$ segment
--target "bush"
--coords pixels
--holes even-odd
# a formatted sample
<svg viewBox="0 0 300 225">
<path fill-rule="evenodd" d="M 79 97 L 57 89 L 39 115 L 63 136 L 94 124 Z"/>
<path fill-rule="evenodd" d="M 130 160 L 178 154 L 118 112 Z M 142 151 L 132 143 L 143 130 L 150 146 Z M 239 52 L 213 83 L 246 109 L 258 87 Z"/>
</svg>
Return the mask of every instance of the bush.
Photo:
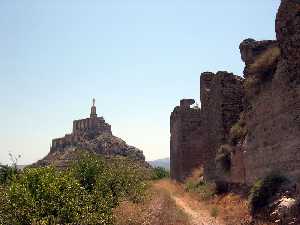
<svg viewBox="0 0 300 225">
<path fill-rule="evenodd" d="M 155 167 L 152 172 L 152 178 L 153 180 L 157 180 L 170 177 L 170 175 L 169 170 L 168 172 L 165 168 L 161 167 Z"/>
<path fill-rule="evenodd" d="M 188 192 L 193 192 L 199 194 L 200 198 L 203 200 L 207 200 L 212 198 L 216 193 L 216 187 L 214 184 L 203 182 L 205 181 L 195 182 L 191 180 L 188 180 L 185 184 L 185 190 Z"/>
<path fill-rule="evenodd" d="M 122 159 L 112 159 L 108 162 L 102 158 L 92 155 L 84 154 L 79 161 L 75 163 L 71 169 L 66 171 L 57 171 L 54 167 L 40 168 L 28 168 L 7 186 L 0 189 L 0 225 L 42 225 L 63 224 L 105 225 L 112 224 L 113 220 L 112 214 L 114 208 L 124 199 L 132 200 L 136 202 L 141 200 L 146 186 L 145 176 L 140 167 L 128 160 Z"/>
<path fill-rule="evenodd" d="M 70 173 L 66 172 L 59 172 L 50 167 L 48 168 L 44 168 L 26 169 L 25 171 L 18 180 L 13 181 L 6 193 L 1 211 L 3 211 L 7 221 L 3 225 L 15 224 L 16 225 L 30 225 L 34 223 L 37 225 L 49 225 L 54 222 L 58 224 L 78 223 L 91 224 L 107 224 L 111 222 L 112 218 L 112 211 L 105 200 L 94 195 L 90 195 Z M 96 223 L 90 223 L 90 221 L 94 221 Z"/>
<path fill-rule="evenodd" d="M 14 178 L 15 178 L 18 173 L 18 171 L 15 165 L 10 166 L 6 165 L 0 165 L 0 184 L 5 185 L 7 185 L 11 183 Z"/>
<path fill-rule="evenodd" d="M 104 173 L 105 168 L 106 166 L 103 158 L 93 156 L 92 154 L 87 154 L 89 153 L 82 152 L 79 160 L 74 163 L 72 169 L 74 176 L 78 179 L 80 183 L 87 191 L 91 192 L 94 188 L 96 181 L 97 177 Z"/>
<path fill-rule="evenodd" d="M 109 161 L 106 168 L 100 176 L 98 176 L 96 184 L 96 190 L 102 193 L 103 197 L 107 198 L 108 196 L 112 199 L 113 207 L 117 206 L 120 200 L 124 199 L 135 202 L 139 202 L 143 200 L 144 195 L 147 185 L 146 181 L 148 177 L 146 171 L 137 164 L 129 159 L 125 158 L 114 158 Z"/>
<path fill-rule="evenodd" d="M 289 180 L 284 176 L 279 173 L 274 172 L 269 175 L 263 179 L 260 179 L 255 183 L 250 192 L 249 201 L 250 209 L 252 214 L 254 215 L 261 209 L 265 207 L 269 204 L 272 197 L 279 191 L 280 187 L 285 184 L 289 182 Z"/>
<path fill-rule="evenodd" d="M 17 164 L 18 160 L 21 156 L 22 155 L 18 155 L 16 158 L 12 153 L 9 153 L 9 156 L 11 164 L 9 165 L 1 165 L 0 163 L 0 185 L 9 185 L 12 181 L 17 175 L 19 172 L 19 170 L 17 168 Z"/>
<path fill-rule="evenodd" d="M 216 158 L 216 162 L 219 164 L 220 164 L 222 170 L 226 173 L 230 172 L 231 164 L 231 157 L 232 147 L 229 145 L 221 145 L 217 152 Z"/>
</svg>

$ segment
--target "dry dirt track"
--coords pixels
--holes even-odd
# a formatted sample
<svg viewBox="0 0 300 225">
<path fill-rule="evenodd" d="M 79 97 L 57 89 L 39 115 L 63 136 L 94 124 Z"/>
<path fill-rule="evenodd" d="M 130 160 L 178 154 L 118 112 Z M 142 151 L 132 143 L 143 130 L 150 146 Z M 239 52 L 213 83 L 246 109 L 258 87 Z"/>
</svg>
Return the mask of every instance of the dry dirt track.
<svg viewBox="0 0 300 225">
<path fill-rule="evenodd" d="M 175 201 L 176 205 L 186 213 L 189 217 L 190 221 L 189 221 L 191 225 L 223 225 L 223 223 L 212 217 L 209 212 L 203 204 L 187 195 L 182 189 L 182 187 L 175 183 L 173 183 L 167 180 L 162 180 L 154 184 L 155 188 L 159 189 L 160 190 L 168 192 L 173 200 Z"/>
</svg>

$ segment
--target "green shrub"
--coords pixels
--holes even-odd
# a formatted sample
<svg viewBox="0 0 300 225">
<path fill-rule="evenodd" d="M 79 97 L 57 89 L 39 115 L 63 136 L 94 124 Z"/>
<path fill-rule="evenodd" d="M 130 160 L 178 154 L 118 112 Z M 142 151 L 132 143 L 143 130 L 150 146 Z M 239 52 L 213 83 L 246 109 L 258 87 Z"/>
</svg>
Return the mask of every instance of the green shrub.
<svg viewBox="0 0 300 225">
<path fill-rule="evenodd" d="M 28 168 L 8 185 L 0 189 L 0 225 L 44 225 L 63 224 L 108 225 L 113 223 L 112 210 L 124 199 L 134 201 L 141 201 L 146 187 L 145 174 L 140 167 L 129 160 L 123 159 L 116 159 L 104 160 L 103 158 L 87 154 L 83 154 L 70 170 L 64 171 L 58 171 L 52 167 L 42 168 Z"/>
<path fill-rule="evenodd" d="M 109 197 L 114 207 L 118 205 L 120 200 L 124 199 L 135 202 L 139 202 L 143 200 L 145 190 L 147 186 L 147 182 L 146 181 L 147 177 L 145 171 L 137 164 L 129 159 L 125 158 L 113 158 L 115 159 L 110 159 L 106 170 L 104 170 L 102 175 L 97 177 L 96 189 L 103 194 L 101 195 L 105 198 Z"/>
<path fill-rule="evenodd" d="M 187 180 L 187 181 L 185 184 L 185 190 L 188 192 L 192 192 L 197 193 L 202 200 L 207 200 L 212 198 L 216 193 L 216 187 L 214 184 L 203 182 L 205 181 L 196 182 L 191 180 Z"/>
<path fill-rule="evenodd" d="M 12 153 L 9 153 L 10 165 L 1 165 L 0 163 L 0 185 L 9 185 L 16 176 L 18 175 L 19 171 L 17 168 L 17 164 L 18 160 L 21 156 L 22 155 L 18 155 L 16 158 Z"/>
<path fill-rule="evenodd" d="M 14 180 L 5 195 L 1 209 L 7 221 L 2 224 L 3 225 L 13 224 L 18 225 L 30 225 L 34 223 L 38 225 L 51 225 L 54 221 L 58 224 L 67 224 L 72 223 L 77 224 L 81 223 L 90 224 L 109 224 L 112 220 L 112 211 L 105 200 L 94 195 L 89 194 L 69 172 L 61 172 L 57 171 L 53 168 L 32 168 L 25 170 L 18 180 Z M 93 221 L 98 223 L 89 223 L 89 221 Z"/>
<path fill-rule="evenodd" d="M 155 167 L 152 172 L 152 178 L 153 180 L 157 180 L 170 177 L 170 175 L 169 170 L 168 172 L 165 168 L 161 167 Z"/>
<path fill-rule="evenodd" d="M 78 179 L 80 183 L 87 191 L 91 192 L 94 188 L 96 181 L 97 177 L 101 176 L 107 168 L 107 166 L 103 158 L 94 156 L 94 155 L 88 153 L 82 152 L 79 160 L 74 163 L 72 169 L 74 176 Z"/>
<path fill-rule="evenodd" d="M 14 178 L 15 178 L 18 173 L 18 171 L 15 165 L 10 166 L 6 165 L 0 165 L 0 184 L 5 185 L 7 185 L 11 183 Z"/>
<path fill-rule="evenodd" d="M 217 152 L 216 157 L 216 161 L 219 165 L 220 164 L 222 170 L 226 173 L 230 172 L 231 164 L 231 157 L 232 147 L 229 145 L 221 145 Z"/>
<path fill-rule="evenodd" d="M 259 179 L 253 186 L 250 192 L 249 201 L 250 208 L 252 215 L 256 214 L 259 210 L 267 206 L 272 198 L 284 184 L 288 183 L 289 181 L 286 177 L 278 173 L 273 172 L 269 175 L 263 179 Z"/>
</svg>

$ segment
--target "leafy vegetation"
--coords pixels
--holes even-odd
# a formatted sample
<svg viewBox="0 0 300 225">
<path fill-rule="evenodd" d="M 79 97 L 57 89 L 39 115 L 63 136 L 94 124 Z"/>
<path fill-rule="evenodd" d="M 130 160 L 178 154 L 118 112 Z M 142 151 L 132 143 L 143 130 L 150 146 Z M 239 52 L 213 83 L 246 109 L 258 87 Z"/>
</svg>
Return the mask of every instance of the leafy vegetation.
<svg viewBox="0 0 300 225">
<path fill-rule="evenodd" d="M 18 171 L 16 167 L 15 166 L 1 165 L 0 166 L 0 184 L 5 185 L 7 185 L 11 183 L 16 175 L 17 175 Z"/>
<path fill-rule="evenodd" d="M 263 208 L 269 204 L 271 198 L 279 191 L 280 187 L 285 184 L 289 182 L 289 180 L 284 176 L 279 173 L 274 172 L 269 175 L 263 179 L 259 179 L 253 186 L 250 192 L 249 201 L 250 208 L 252 215 L 256 214 L 259 210 Z"/>
<path fill-rule="evenodd" d="M 137 202 L 141 200 L 146 186 L 145 174 L 139 167 L 129 160 L 123 159 L 113 159 L 108 162 L 102 158 L 97 157 L 93 155 L 84 154 L 78 162 L 70 169 L 66 171 L 59 171 L 52 167 L 42 168 L 28 168 L 5 187 L 0 188 L 0 225 L 38 225 L 67 224 L 104 225 L 113 224 L 113 209 L 118 206 L 121 201 L 126 200 Z"/>
<path fill-rule="evenodd" d="M 187 180 L 187 182 L 185 184 L 185 190 L 188 192 L 192 192 L 197 193 L 202 200 L 207 200 L 213 198 L 216 193 L 216 188 L 215 184 L 204 182 L 205 181 L 196 182 L 192 180 Z"/>
<path fill-rule="evenodd" d="M 170 175 L 169 170 L 168 172 L 165 168 L 161 167 L 155 167 L 153 170 L 152 179 L 155 180 L 159 180 L 161 179 L 170 177 Z"/>
<path fill-rule="evenodd" d="M 10 162 L 11 160 L 11 165 L 1 165 L 0 163 L 0 185 L 9 185 L 12 181 L 17 175 L 19 171 L 18 171 L 17 167 L 17 163 L 18 159 L 22 156 L 15 157 L 10 153 L 9 152 Z"/>
</svg>

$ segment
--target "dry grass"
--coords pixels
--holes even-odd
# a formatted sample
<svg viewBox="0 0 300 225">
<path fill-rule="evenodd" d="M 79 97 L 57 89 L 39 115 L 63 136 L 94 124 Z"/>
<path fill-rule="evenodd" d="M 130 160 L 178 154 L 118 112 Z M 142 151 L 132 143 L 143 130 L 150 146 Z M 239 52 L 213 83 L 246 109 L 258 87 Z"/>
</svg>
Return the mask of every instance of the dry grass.
<svg viewBox="0 0 300 225">
<path fill-rule="evenodd" d="M 255 61 L 249 68 L 251 73 L 255 73 L 257 72 L 269 70 L 277 61 L 279 57 L 281 54 L 279 47 L 272 47 L 270 48 L 269 48 L 264 52 L 260 55 L 258 57 Z"/>
<path fill-rule="evenodd" d="M 189 225 L 187 216 L 178 208 L 168 192 L 161 190 L 157 190 L 154 186 L 149 190 L 148 197 L 144 203 L 135 204 L 130 202 L 124 202 L 114 211 L 115 221 L 115 225 Z"/>
<path fill-rule="evenodd" d="M 193 204 L 195 208 L 197 208 L 205 206 L 205 209 L 209 211 L 212 217 L 216 217 L 226 225 L 248 225 L 252 224 L 251 221 L 251 216 L 249 210 L 248 199 L 237 194 L 231 193 L 224 194 L 220 195 L 212 195 L 211 198 L 205 199 L 201 198 L 201 192 L 200 194 L 196 192 L 190 192 L 192 193 L 187 193 L 185 198 L 188 203 L 188 200 L 192 206 Z M 192 176 L 188 178 L 188 182 L 199 182 L 199 174 L 201 174 L 201 170 L 196 170 Z M 273 225 L 261 222 L 257 222 L 252 225 Z M 199 205 L 192 201 L 196 199 L 199 201 Z M 180 186 L 176 188 L 180 190 Z"/>
<path fill-rule="evenodd" d="M 208 200 L 204 200 L 200 198 L 198 193 L 194 192 L 186 192 L 183 185 L 166 179 L 166 180 L 155 181 L 149 191 L 148 197 L 144 203 L 134 204 L 130 202 L 123 202 L 114 212 L 116 225 L 186 225 L 197 224 L 181 210 L 173 199 L 174 197 L 178 199 L 192 210 L 200 213 L 202 224 L 210 224 L 205 222 L 210 217 L 216 218 L 217 223 L 211 223 L 211 224 L 226 225 L 272 225 L 265 223 L 251 223 L 251 217 L 248 208 L 248 200 L 236 194 L 231 193 L 223 195 L 216 195 Z M 200 168 L 188 179 L 190 180 L 195 179 L 199 181 L 199 175 L 201 178 L 202 172 Z"/>
</svg>

